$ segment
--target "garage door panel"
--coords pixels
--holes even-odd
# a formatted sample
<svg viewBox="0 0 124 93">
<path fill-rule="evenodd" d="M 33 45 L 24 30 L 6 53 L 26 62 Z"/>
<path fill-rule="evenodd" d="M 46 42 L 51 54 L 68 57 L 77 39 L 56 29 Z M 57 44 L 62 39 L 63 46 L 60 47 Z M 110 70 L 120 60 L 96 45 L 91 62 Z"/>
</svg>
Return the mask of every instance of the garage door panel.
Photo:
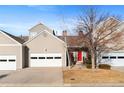
<svg viewBox="0 0 124 93">
<path fill-rule="evenodd" d="M 4 56 L 0 56 L 0 70 L 16 70 L 16 56 L 10 55 L 6 55 Z"/>
<path fill-rule="evenodd" d="M 3 62 L 5 63 L 0 63 L 0 70 L 16 70 L 16 63 L 7 63 Z"/>
<path fill-rule="evenodd" d="M 102 61 L 100 62 L 110 64 L 112 66 L 124 66 L 124 53 L 107 53 L 109 54 L 104 54 L 102 57 Z"/>
<path fill-rule="evenodd" d="M 61 62 L 54 63 L 52 62 L 47 62 L 43 61 L 45 62 L 41 61 L 43 62 L 31 62 L 31 67 L 61 67 Z"/>
<path fill-rule="evenodd" d="M 118 59 L 114 61 L 112 61 L 112 66 L 124 66 L 124 59 Z"/>
<path fill-rule="evenodd" d="M 44 53 L 46 54 L 31 54 L 31 58 L 30 63 L 31 67 L 61 67 L 62 65 L 62 55 L 59 53 L 46 53 L 48 54 Z M 32 57 L 35 57 L 33 60 Z"/>
</svg>

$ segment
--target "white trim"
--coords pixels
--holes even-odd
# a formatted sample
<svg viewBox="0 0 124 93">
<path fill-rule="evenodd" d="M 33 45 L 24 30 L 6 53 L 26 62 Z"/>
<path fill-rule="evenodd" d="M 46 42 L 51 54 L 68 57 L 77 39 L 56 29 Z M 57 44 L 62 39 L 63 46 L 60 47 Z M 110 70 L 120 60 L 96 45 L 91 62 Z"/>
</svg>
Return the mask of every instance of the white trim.
<svg viewBox="0 0 124 93">
<path fill-rule="evenodd" d="M 42 23 L 39 23 L 37 24 L 32 27 L 28 29 L 28 31 L 32 30 L 34 28 L 39 25 L 42 25 Z"/>
<path fill-rule="evenodd" d="M 62 43 L 66 44 L 66 43 L 57 37 L 50 33 L 51 32 L 45 31 L 55 38 Z"/>
<path fill-rule="evenodd" d="M 36 36 L 31 39 L 30 39 L 22 44 L 24 44 L 24 45 L 30 42 L 34 39 L 38 37 L 43 31 L 39 33 L 36 35 Z"/>
<path fill-rule="evenodd" d="M 51 29 L 42 23 L 41 22 L 37 24 L 32 27 L 33 28 L 28 29 L 28 31 L 30 31 L 34 28 L 39 25 L 41 25 L 48 29 L 49 30 L 53 31 L 51 30 L 53 29 Z"/>
<path fill-rule="evenodd" d="M 41 35 L 41 33 L 45 32 L 52 36 L 52 37 L 56 39 L 67 46 L 65 42 L 60 39 L 49 32 L 47 31 L 43 31 L 38 34 L 38 35 L 24 43 L 25 44 L 29 43 L 30 42 L 36 38 L 40 35 Z"/>
<path fill-rule="evenodd" d="M 21 45 L 15 44 L 0 44 L 0 46 L 19 46 Z"/>
<path fill-rule="evenodd" d="M 14 39 L 12 38 L 1 30 L 0 29 L 0 33 L 1 33 L 6 36 L 13 41 L 20 45 L 22 44 L 20 43 Z"/>
</svg>

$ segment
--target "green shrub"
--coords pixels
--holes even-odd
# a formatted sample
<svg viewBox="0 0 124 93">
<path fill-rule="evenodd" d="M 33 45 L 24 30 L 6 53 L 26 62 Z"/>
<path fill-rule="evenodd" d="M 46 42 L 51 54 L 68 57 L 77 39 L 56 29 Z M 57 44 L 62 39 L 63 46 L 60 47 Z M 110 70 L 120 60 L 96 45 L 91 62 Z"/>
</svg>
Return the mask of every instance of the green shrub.
<svg viewBox="0 0 124 93">
<path fill-rule="evenodd" d="M 86 64 L 86 68 L 91 69 L 92 68 L 92 64 Z"/>
<path fill-rule="evenodd" d="M 108 64 L 99 64 L 98 67 L 100 69 L 111 69 L 111 66 Z"/>
<path fill-rule="evenodd" d="M 90 56 L 88 59 L 85 59 L 86 68 L 91 69 L 92 68 L 92 64 Z"/>
<path fill-rule="evenodd" d="M 87 64 L 92 64 L 91 59 L 84 59 L 84 62 Z"/>
</svg>

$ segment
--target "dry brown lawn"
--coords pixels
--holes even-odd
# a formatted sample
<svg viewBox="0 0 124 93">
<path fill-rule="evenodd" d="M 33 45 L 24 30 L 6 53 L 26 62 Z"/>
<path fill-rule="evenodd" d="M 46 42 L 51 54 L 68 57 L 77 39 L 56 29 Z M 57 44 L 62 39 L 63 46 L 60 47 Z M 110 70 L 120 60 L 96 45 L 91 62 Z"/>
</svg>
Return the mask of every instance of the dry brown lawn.
<svg viewBox="0 0 124 93">
<path fill-rule="evenodd" d="M 78 70 L 67 70 L 63 71 L 64 75 L 64 83 L 68 84 L 68 83 L 72 84 L 85 83 L 124 83 L 124 73 L 122 72 L 121 72 L 114 70 L 105 70 L 99 69 L 95 70 L 87 69 L 80 70 L 80 69 Z"/>
</svg>

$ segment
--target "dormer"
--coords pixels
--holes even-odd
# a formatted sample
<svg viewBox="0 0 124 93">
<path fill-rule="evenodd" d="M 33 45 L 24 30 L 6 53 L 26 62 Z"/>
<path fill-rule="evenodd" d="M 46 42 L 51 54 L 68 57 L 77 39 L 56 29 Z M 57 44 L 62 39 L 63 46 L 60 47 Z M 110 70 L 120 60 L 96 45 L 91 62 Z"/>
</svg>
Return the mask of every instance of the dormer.
<svg viewBox="0 0 124 93">
<path fill-rule="evenodd" d="M 43 24 L 41 23 L 38 24 L 34 26 L 30 29 L 29 30 L 29 37 L 32 38 L 36 36 L 38 34 L 43 31 L 47 31 L 51 33 L 53 33 L 53 31 Z"/>
</svg>

